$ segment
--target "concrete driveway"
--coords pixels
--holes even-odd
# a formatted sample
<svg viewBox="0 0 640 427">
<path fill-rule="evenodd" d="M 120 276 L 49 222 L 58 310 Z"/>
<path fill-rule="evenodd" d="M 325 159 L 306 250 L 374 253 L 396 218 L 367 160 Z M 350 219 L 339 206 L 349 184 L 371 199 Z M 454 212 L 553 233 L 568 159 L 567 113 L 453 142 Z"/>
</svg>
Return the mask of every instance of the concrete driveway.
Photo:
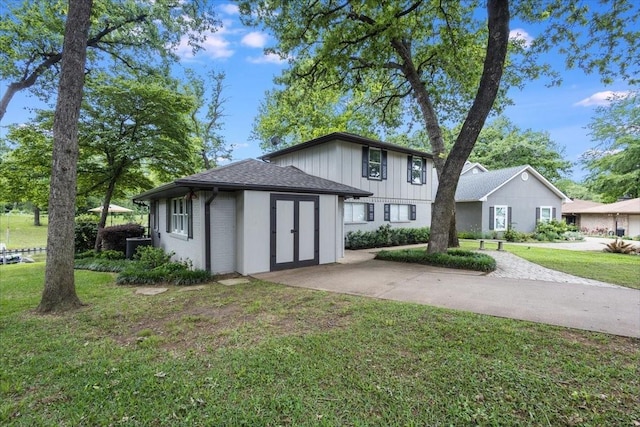
<svg viewBox="0 0 640 427">
<path fill-rule="evenodd" d="M 365 251 L 347 251 L 347 257 L 340 263 L 258 274 L 256 278 L 292 286 L 407 302 L 411 302 L 496 316 L 640 338 L 640 290 L 611 286 L 600 286 L 576 283 L 563 283 L 522 279 L 490 277 L 483 273 L 471 272 L 434 267 L 374 260 L 372 254 Z"/>
</svg>

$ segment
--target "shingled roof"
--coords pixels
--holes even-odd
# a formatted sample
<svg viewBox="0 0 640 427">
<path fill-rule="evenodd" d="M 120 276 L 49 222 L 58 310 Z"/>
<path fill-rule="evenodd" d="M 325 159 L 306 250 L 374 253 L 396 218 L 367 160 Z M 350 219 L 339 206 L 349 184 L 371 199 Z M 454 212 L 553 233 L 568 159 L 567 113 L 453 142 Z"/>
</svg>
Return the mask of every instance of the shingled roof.
<svg viewBox="0 0 640 427">
<path fill-rule="evenodd" d="M 336 132 L 295 145 L 281 149 L 277 151 L 266 154 L 260 157 L 262 160 L 269 160 L 279 156 L 336 140 L 372 147 L 423 157 L 431 159 L 433 155 L 427 152 L 395 144 L 372 139 L 345 132 Z"/>
<path fill-rule="evenodd" d="M 484 201 L 493 193 L 525 171 L 537 178 L 553 192 L 566 201 L 570 201 L 570 199 L 548 181 L 545 178 L 529 165 L 522 165 L 513 167 L 474 174 L 467 174 L 460 177 L 455 197 L 456 202 Z"/>
<path fill-rule="evenodd" d="M 345 197 L 363 197 L 372 196 L 370 192 L 308 174 L 292 166 L 283 167 L 273 164 L 253 159 L 246 159 L 179 179 L 136 196 L 133 200 L 146 200 L 164 197 L 171 197 L 187 191 L 210 190 L 215 188 L 221 191 L 238 190 L 256 190 L 339 195 Z"/>
</svg>

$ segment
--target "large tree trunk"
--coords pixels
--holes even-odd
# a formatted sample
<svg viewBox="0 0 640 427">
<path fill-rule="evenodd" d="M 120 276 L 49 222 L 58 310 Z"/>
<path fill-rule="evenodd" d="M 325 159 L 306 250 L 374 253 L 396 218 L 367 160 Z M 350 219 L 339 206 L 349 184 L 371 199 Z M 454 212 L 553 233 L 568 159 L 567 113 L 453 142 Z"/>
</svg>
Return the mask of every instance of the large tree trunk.
<svg viewBox="0 0 640 427">
<path fill-rule="evenodd" d="M 445 163 L 439 182 L 433 213 L 431 231 L 428 249 L 429 253 L 445 252 L 449 242 L 449 231 L 452 219 L 451 215 L 455 216 L 455 194 L 461 171 L 473 148 L 497 95 L 503 71 L 508 44 L 509 30 L 509 9 L 508 0 L 488 0 L 487 4 L 488 14 L 488 27 L 489 33 L 483 71 L 476 97 L 453 147 Z"/>
<path fill-rule="evenodd" d="M 64 57 L 62 64 L 53 128 L 54 143 L 53 150 L 53 161 L 49 202 L 49 222 L 47 244 L 47 255 L 44 288 L 41 301 L 37 309 L 41 313 L 75 308 L 82 305 L 75 291 L 74 272 L 74 226 L 77 172 L 78 146 L 78 122 L 83 92 L 86 51 L 92 4 L 92 0 L 70 0 L 63 47 Z"/>
</svg>

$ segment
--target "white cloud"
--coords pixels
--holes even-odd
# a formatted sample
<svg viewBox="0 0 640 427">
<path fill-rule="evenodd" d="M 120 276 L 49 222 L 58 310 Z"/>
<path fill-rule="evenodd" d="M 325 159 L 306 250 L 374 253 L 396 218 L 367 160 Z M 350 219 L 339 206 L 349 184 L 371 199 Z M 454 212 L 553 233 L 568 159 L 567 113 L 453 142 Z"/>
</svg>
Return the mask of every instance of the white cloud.
<svg viewBox="0 0 640 427">
<path fill-rule="evenodd" d="M 510 31 L 509 35 L 509 39 L 519 43 L 526 48 L 530 47 L 534 39 L 527 31 L 521 28 L 517 28 Z"/>
<path fill-rule="evenodd" d="M 246 58 L 248 62 L 256 64 L 263 64 L 267 63 L 274 64 L 279 64 L 284 63 L 288 60 L 281 58 L 278 54 L 272 53 L 267 53 L 263 55 L 258 57 L 248 57 Z"/>
<path fill-rule="evenodd" d="M 229 15 L 235 15 L 239 14 L 239 8 L 237 5 L 231 4 L 224 4 L 220 6 L 219 6 L 221 11 L 226 14 Z"/>
<path fill-rule="evenodd" d="M 216 33 L 210 32 L 202 34 L 207 38 L 202 42 L 200 44 L 202 48 L 197 54 L 199 56 L 203 56 L 212 59 L 220 59 L 232 57 L 235 51 L 230 48 L 230 43 L 225 37 L 228 32 L 224 28 L 220 28 Z M 192 47 L 188 45 L 188 37 L 184 35 L 179 44 L 175 49 L 175 53 L 183 60 L 191 60 L 195 58 L 192 52 Z"/>
<path fill-rule="evenodd" d="M 573 106 L 581 106 L 585 107 L 594 106 L 605 106 L 610 104 L 613 100 L 625 98 L 630 95 L 631 91 L 602 91 L 594 94 L 580 101 L 573 104 Z"/>
<path fill-rule="evenodd" d="M 268 38 L 267 34 L 260 32 L 251 32 L 242 37 L 241 42 L 243 45 L 254 48 L 263 48 L 266 44 Z"/>
</svg>

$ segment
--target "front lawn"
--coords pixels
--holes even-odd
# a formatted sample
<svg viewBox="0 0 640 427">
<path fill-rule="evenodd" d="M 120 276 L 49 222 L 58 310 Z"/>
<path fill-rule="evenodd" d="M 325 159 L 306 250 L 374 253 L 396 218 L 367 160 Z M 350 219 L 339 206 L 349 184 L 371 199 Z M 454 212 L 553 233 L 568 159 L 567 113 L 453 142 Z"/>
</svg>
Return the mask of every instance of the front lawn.
<svg viewBox="0 0 640 427">
<path fill-rule="evenodd" d="M 230 287 L 210 283 L 195 291 L 171 286 L 168 292 L 152 297 L 135 295 L 133 288 L 114 285 L 111 273 L 76 272 L 78 294 L 87 307 L 67 315 L 38 316 L 29 310 L 38 304 L 44 272 L 43 264 L 0 266 L 0 425 L 157 425 L 161 426 L 260 425 L 594 425 L 633 425 L 640 420 L 640 340 L 408 304 L 293 288 L 258 281 Z"/>
</svg>

